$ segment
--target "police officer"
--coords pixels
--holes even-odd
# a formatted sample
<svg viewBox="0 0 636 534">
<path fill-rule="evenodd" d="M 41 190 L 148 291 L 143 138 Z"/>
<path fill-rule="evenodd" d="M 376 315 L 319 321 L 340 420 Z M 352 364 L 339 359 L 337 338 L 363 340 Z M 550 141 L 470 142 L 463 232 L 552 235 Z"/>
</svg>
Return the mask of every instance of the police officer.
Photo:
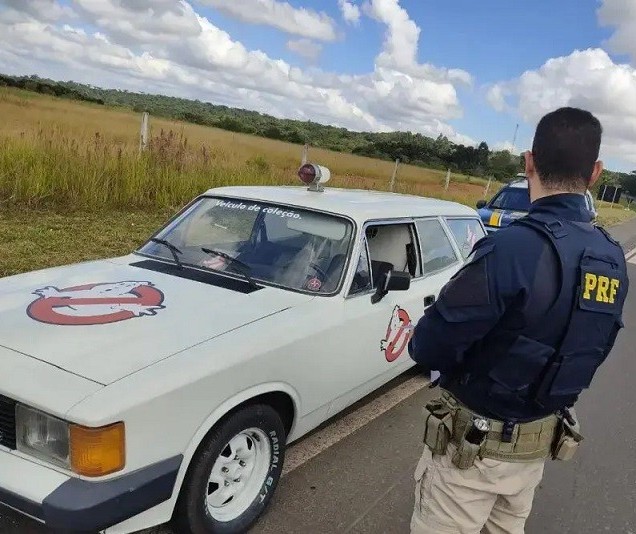
<svg viewBox="0 0 636 534">
<path fill-rule="evenodd" d="M 416 469 L 415 507 L 411 523 L 412 534 L 469 533 L 522 533 L 547 459 L 570 460 L 582 439 L 573 408 L 581 392 L 590 386 L 594 374 L 612 348 L 622 324 L 622 308 L 629 288 L 623 249 L 604 231 L 593 224 L 583 194 L 601 175 L 602 162 L 597 161 L 603 128 L 591 113 L 577 108 L 561 108 L 543 117 L 536 128 L 532 151 L 524 154 L 531 202 L 529 215 L 477 242 L 466 265 L 452 278 L 416 326 L 408 348 L 413 359 L 427 369 L 440 371 L 440 395 L 425 407 L 424 451 Z"/>
</svg>

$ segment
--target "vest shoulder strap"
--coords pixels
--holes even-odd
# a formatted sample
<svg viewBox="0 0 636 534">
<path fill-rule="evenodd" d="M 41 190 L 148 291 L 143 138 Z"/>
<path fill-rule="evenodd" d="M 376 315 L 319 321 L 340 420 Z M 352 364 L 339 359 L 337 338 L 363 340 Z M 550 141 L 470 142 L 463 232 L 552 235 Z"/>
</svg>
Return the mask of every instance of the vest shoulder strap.
<svg viewBox="0 0 636 534">
<path fill-rule="evenodd" d="M 559 266 L 560 284 L 561 289 L 558 299 L 562 298 L 566 289 L 563 285 L 565 269 L 565 263 L 556 240 L 566 237 L 568 234 L 567 228 L 558 220 L 551 218 L 546 218 L 531 214 L 517 220 L 511 223 L 528 227 L 534 230 L 545 238 L 551 246 L 557 258 Z"/>
</svg>

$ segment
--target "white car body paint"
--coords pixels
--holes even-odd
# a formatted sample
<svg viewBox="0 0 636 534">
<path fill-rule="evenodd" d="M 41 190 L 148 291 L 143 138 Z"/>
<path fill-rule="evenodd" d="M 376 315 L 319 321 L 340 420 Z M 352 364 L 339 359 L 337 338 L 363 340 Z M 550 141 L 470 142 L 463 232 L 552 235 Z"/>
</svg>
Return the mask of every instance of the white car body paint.
<svg viewBox="0 0 636 534">
<path fill-rule="evenodd" d="M 123 420 L 126 425 L 126 465 L 124 470 L 99 480 L 112 479 L 179 454 L 184 458 L 171 499 L 105 531 L 123 534 L 169 521 L 190 460 L 207 432 L 231 409 L 259 395 L 279 391 L 293 399 L 295 415 L 288 441 L 293 442 L 337 413 L 413 366 L 406 350 L 393 361 L 387 351 L 400 343 L 404 325 L 397 307 L 406 311 L 413 326 L 424 312 L 423 298 L 434 296 L 463 263 L 460 248 L 442 217 L 469 218 L 483 227 L 476 211 L 460 204 L 405 195 L 326 188 L 324 192 L 310 192 L 301 187 L 235 187 L 210 190 L 208 194 L 249 201 L 263 201 L 348 216 L 357 226 L 340 294 L 326 297 L 269 287 L 247 294 L 130 265 L 142 259 L 136 254 L 37 271 L 0 279 L 0 394 L 75 423 L 95 427 Z M 410 290 L 390 292 L 379 303 L 371 304 L 371 293 L 347 297 L 363 242 L 364 225 L 370 222 L 410 221 L 414 218 L 438 218 L 452 245 L 457 261 L 443 270 L 411 280 Z M 0 486 L 39 504 L 58 485 L 75 475 L 62 469 L 0 446 Z M 48 299 L 68 299 L 68 308 L 59 315 L 78 317 L 132 313 L 133 318 L 102 324 L 61 326 L 40 320 L 49 316 L 50 302 L 32 303 Z M 146 303 L 118 302 L 130 297 L 129 289 L 140 284 L 158 290 Z M 89 284 L 107 284 L 92 289 Z"/>
</svg>

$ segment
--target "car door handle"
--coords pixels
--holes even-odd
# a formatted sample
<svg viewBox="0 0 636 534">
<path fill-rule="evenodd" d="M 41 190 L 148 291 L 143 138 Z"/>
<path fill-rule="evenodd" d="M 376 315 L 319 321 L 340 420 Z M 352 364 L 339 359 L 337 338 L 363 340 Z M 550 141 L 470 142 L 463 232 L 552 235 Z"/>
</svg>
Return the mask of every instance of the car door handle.
<svg viewBox="0 0 636 534">
<path fill-rule="evenodd" d="M 434 295 L 429 295 L 424 298 L 424 306 L 427 307 L 431 306 L 435 301 L 436 299 Z"/>
</svg>

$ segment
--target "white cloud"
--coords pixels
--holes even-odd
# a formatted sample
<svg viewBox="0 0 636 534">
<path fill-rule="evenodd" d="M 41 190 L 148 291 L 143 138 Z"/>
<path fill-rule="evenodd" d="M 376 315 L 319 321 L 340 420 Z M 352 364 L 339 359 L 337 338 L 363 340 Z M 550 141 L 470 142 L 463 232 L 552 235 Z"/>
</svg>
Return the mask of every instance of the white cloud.
<svg viewBox="0 0 636 534">
<path fill-rule="evenodd" d="M 505 95 L 505 101 L 523 120 L 535 124 L 544 114 L 562 106 L 580 107 L 594 113 L 603 125 L 604 131 L 602 155 L 623 158 L 636 164 L 636 69 L 626 64 L 615 64 L 605 50 L 599 49 L 578 50 L 567 56 L 550 59 L 537 70 L 526 71 L 517 79 L 497 84 L 491 89 L 493 94 Z M 500 100 L 493 99 L 497 105 Z"/>
<path fill-rule="evenodd" d="M 312 62 L 317 60 L 322 50 L 322 45 L 308 39 L 301 38 L 297 40 L 289 40 L 286 45 L 289 50 Z"/>
<path fill-rule="evenodd" d="M 268 25 L 291 34 L 324 41 L 334 41 L 336 37 L 336 29 L 334 20 L 323 12 L 319 13 L 313 10 L 305 8 L 296 8 L 286 2 L 278 0 L 198 0 L 199 3 L 211 6 L 226 14 L 248 23 Z"/>
<path fill-rule="evenodd" d="M 10 11 L 4 15 L 7 20 L 12 20 L 17 21 L 23 18 L 21 15 L 34 16 L 41 20 L 50 22 L 59 20 L 64 17 L 72 19 L 76 16 L 70 7 L 60 5 L 54 0 L 0 0 L 0 6 L 5 5 Z"/>
<path fill-rule="evenodd" d="M 507 92 L 505 88 L 502 84 L 497 84 L 490 87 L 487 92 L 486 97 L 491 106 L 497 111 L 504 111 L 507 107 L 506 100 L 505 100 Z"/>
<path fill-rule="evenodd" d="M 315 68 L 301 69 L 258 50 L 250 50 L 194 10 L 190 3 L 167 0 L 76 0 L 79 23 L 67 18 L 53 24 L 42 20 L 37 12 L 20 14 L 19 20 L 9 19 L 0 11 L 0 71 L 22 74 L 35 73 L 59 79 L 71 79 L 102 86 L 161 93 L 251 109 L 277 116 L 320 122 L 357 130 L 372 131 L 408 130 L 432 136 L 442 134 L 457 142 L 474 145 L 474 140 L 458 134 L 446 121 L 462 116 L 462 109 L 454 86 L 460 83 L 471 83 L 470 75 L 464 71 L 419 64 L 416 59 L 417 37 L 413 44 L 414 52 L 396 60 L 393 33 L 399 31 L 404 18 L 386 16 L 388 35 L 374 69 L 366 74 L 336 74 Z M 287 45 L 308 56 L 315 54 L 312 44 L 301 39 Z M 373 0 L 379 5 L 399 6 L 396 0 Z"/>
<path fill-rule="evenodd" d="M 379 65 L 408 69 L 412 68 L 416 63 L 417 48 L 420 34 L 420 29 L 409 16 L 407 11 L 401 7 L 398 0 L 371 0 L 365 4 L 365 10 L 368 15 L 387 25 L 384 48 L 377 60 Z"/>
<path fill-rule="evenodd" d="M 615 31 L 605 44 L 608 48 L 617 53 L 624 53 L 630 55 L 632 62 L 636 62 L 636 41 L 633 36 L 636 35 L 636 3 L 632 0 L 602 0 L 602 5 L 598 8 L 597 12 L 599 23 L 603 26 L 615 28 Z"/>
<path fill-rule="evenodd" d="M 347 0 L 338 0 L 338 2 L 343 18 L 346 22 L 350 24 L 357 25 L 361 17 L 361 12 L 359 6 Z"/>
<path fill-rule="evenodd" d="M 79 13 L 83 16 L 86 21 L 107 32 L 113 41 L 126 45 L 141 43 L 145 45 L 157 42 L 172 42 L 179 41 L 185 37 L 198 36 L 202 31 L 195 12 L 187 2 L 179 0 L 75 0 L 75 4 Z"/>
</svg>

